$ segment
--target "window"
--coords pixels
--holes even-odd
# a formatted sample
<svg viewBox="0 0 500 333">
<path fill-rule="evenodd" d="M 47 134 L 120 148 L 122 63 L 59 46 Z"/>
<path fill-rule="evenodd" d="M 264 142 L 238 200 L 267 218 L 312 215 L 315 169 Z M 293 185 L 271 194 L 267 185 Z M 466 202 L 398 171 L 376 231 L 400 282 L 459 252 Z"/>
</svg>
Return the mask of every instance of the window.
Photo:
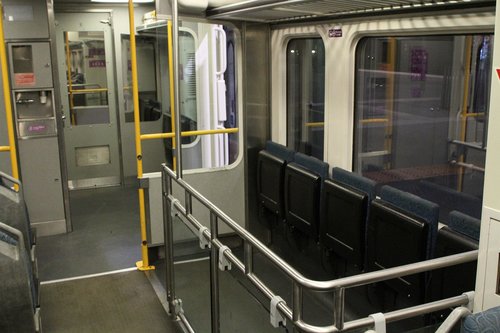
<svg viewBox="0 0 500 333">
<path fill-rule="evenodd" d="M 304 38 L 302 39 L 293 39 L 288 43 L 287 54 L 287 146 L 295 150 L 310 155 L 322 160 L 323 158 L 324 136 L 324 97 L 325 75 L 325 52 L 323 43 L 321 38 Z"/>
<path fill-rule="evenodd" d="M 459 35 L 455 36 L 389 37 L 366 38 L 360 41 L 356 54 L 356 84 L 354 169 L 365 176 L 373 179 L 380 184 L 387 184 L 418 195 L 440 205 L 440 220 L 446 223 L 450 210 L 458 210 L 479 219 L 481 213 L 484 172 L 493 40 L 493 35 Z"/>
</svg>

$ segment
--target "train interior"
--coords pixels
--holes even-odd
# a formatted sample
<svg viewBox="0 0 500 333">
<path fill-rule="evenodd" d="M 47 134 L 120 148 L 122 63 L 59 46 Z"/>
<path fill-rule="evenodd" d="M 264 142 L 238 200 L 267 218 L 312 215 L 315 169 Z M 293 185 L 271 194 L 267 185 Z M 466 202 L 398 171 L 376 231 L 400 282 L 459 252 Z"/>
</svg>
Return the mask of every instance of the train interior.
<svg viewBox="0 0 500 333">
<path fill-rule="evenodd" d="M 495 183 L 500 179 L 499 58 L 494 36 L 500 26 L 496 0 L 275 1 L 185 0 L 129 1 L 77 0 L 1 0 L 0 55 L 2 73 L 0 107 L 0 331 L 13 332 L 455 332 L 500 331 L 500 204 Z"/>
</svg>

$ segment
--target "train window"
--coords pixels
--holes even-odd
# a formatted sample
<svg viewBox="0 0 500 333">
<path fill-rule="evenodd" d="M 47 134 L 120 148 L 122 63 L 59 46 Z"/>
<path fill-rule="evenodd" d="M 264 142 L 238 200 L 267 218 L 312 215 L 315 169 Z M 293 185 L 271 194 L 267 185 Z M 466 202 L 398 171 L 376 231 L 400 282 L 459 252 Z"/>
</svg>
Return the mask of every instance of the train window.
<svg viewBox="0 0 500 333">
<path fill-rule="evenodd" d="M 77 32 L 64 32 L 67 69 L 68 85 L 68 96 L 70 109 L 71 123 L 72 126 L 82 125 L 103 124 L 110 123 L 107 83 L 105 43 L 103 31 L 81 31 Z"/>
<path fill-rule="evenodd" d="M 416 194 L 440 205 L 440 220 L 446 223 L 450 210 L 458 210 L 478 218 L 481 213 L 487 131 L 493 36 L 488 34 L 470 35 L 391 37 L 374 37 L 361 39 L 356 52 L 356 80 L 354 169 L 365 176 L 373 179 L 380 184 L 387 184 Z"/>
<path fill-rule="evenodd" d="M 160 119 L 162 114 L 160 104 L 158 100 L 157 90 L 156 59 L 156 38 L 147 36 L 143 36 L 137 35 L 136 40 L 137 66 L 138 76 L 139 104 L 139 117 L 141 122 L 148 121 L 155 121 Z M 132 79 L 130 53 L 130 39 L 129 35 L 122 34 L 121 38 L 122 54 L 124 60 L 122 64 L 125 106 L 124 114 L 125 122 L 134 122 L 132 87 Z"/>
<path fill-rule="evenodd" d="M 316 157 L 323 160 L 324 134 L 324 98 L 325 76 L 325 53 L 323 41 L 319 38 L 301 38 L 299 39 L 292 39 L 288 44 L 286 53 L 287 65 L 287 146 L 295 150 Z"/>
</svg>

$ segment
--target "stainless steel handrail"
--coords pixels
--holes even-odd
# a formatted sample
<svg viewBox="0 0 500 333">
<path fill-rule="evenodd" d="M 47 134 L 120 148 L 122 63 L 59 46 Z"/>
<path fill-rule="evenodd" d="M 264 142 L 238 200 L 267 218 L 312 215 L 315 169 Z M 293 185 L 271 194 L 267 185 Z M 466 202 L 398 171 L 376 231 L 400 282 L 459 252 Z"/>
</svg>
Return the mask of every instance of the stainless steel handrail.
<svg viewBox="0 0 500 333">
<path fill-rule="evenodd" d="M 223 245 L 218 238 L 217 227 L 217 222 L 221 221 L 244 240 L 244 264 L 230 251 L 224 252 L 225 257 L 249 279 L 268 299 L 272 299 L 275 295 L 253 272 L 252 257 L 253 249 L 258 250 L 293 281 L 293 287 L 292 308 L 283 302 L 279 303 L 277 307 L 284 316 L 293 321 L 294 325 L 305 332 L 317 332 L 324 333 L 346 331 L 358 328 L 368 327 L 373 324 L 373 318 L 360 319 L 344 323 L 344 303 L 345 289 L 451 266 L 476 260 L 478 256 L 478 250 L 420 262 L 328 281 L 318 281 L 306 278 L 246 230 L 238 224 L 181 178 L 177 178 L 176 174 L 163 164 L 162 172 L 165 235 L 167 270 L 167 296 L 173 312 L 175 312 L 175 289 L 173 269 L 173 259 L 172 208 L 184 217 L 183 222 L 198 230 L 204 228 L 203 235 L 212 245 L 212 254 L 217 253 Z M 307 324 L 302 319 L 302 296 L 304 288 L 309 290 L 334 293 L 334 325 L 320 327 Z M 464 295 L 391 312 L 385 314 L 387 322 L 395 321 L 455 306 L 461 306 L 469 303 L 469 297 Z M 192 201 L 193 197 L 210 211 L 211 231 L 207 230 L 192 214 Z M 184 190 L 184 206 L 172 194 L 172 179 Z M 212 326 L 212 332 L 217 331 L 218 324 Z M 218 285 L 210 287 L 217 289 Z"/>
</svg>

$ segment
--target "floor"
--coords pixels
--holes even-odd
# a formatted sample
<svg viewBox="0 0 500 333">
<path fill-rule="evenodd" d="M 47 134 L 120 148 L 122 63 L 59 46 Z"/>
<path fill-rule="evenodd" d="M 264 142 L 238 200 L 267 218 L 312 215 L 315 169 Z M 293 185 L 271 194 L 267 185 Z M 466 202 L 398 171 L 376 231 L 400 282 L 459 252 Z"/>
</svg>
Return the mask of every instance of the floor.
<svg viewBox="0 0 500 333">
<path fill-rule="evenodd" d="M 112 187 L 96 189 L 70 191 L 71 215 L 73 232 L 66 234 L 43 237 L 39 237 L 37 243 L 38 261 L 40 280 L 45 281 L 104 272 L 133 267 L 136 261 L 140 260 L 140 233 L 138 196 L 136 187 Z"/>
</svg>

